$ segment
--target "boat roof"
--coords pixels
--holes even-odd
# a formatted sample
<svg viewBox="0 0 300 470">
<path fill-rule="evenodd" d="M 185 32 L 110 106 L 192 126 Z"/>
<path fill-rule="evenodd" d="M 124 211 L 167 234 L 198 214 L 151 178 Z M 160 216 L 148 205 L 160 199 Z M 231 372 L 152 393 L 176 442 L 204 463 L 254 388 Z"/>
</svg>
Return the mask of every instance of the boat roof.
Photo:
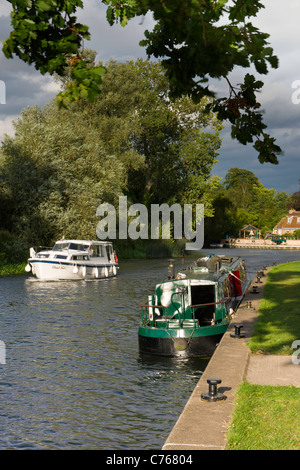
<svg viewBox="0 0 300 470">
<path fill-rule="evenodd" d="M 171 279 L 169 278 L 164 280 L 163 282 L 171 282 L 183 280 L 204 280 L 211 281 L 215 282 L 220 281 L 225 277 L 243 261 L 240 257 L 236 256 L 234 257 L 230 257 L 223 255 L 210 255 L 198 259 L 193 263 L 187 267 L 179 271 L 175 276 L 175 278 Z M 217 263 L 219 263 L 219 267 L 216 271 L 215 267 Z"/>
<path fill-rule="evenodd" d="M 56 240 L 55 244 L 62 243 L 73 243 L 85 245 L 105 245 L 110 244 L 111 246 L 112 242 L 110 241 L 102 241 L 88 240 L 70 239 L 61 239 L 57 241 Z"/>
</svg>

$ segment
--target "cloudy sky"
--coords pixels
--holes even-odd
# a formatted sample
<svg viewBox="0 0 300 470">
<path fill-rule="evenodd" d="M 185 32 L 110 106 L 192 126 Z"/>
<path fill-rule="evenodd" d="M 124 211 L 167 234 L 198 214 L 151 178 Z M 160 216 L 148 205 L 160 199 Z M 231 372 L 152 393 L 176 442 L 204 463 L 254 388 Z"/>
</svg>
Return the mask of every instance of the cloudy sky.
<svg viewBox="0 0 300 470">
<path fill-rule="evenodd" d="M 255 25 L 271 35 L 269 41 L 280 61 L 279 69 L 271 69 L 267 76 L 260 77 L 265 83 L 259 98 L 265 111 L 265 121 L 268 125 L 270 134 L 276 138 L 284 153 L 278 165 L 262 164 L 258 163 L 257 154 L 251 145 L 244 146 L 232 140 L 230 136 L 229 128 L 225 127 L 222 133 L 223 143 L 220 151 L 218 164 L 214 167 L 213 174 L 223 177 L 231 167 L 245 168 L 253 172 L 266 187 L 291 193 L 299 190 L 300 166 L 300 75 L 299 57 L 300 37 L 299 19 L 300 15 L 300 0 L 263 0 L 265 8 L 254 21 Z M 18 59 L 6 59 L 1 50 L 0 55 L 0 139 L 6 134 L 13 135 L 12 120 L 17 118 L 24 107 L 35 105 L 44 106 L 58 91 L 58 86 L 50 76 L 42 76 L 32 67 L 25 64 Z M 125 29 L 119 26 L 110 27 L 106 22 L 105 9 L 100 0 L 84 0 L 84 9 L 78 16 L 81 22 L 89 25 L 92 38 L 85 46 L 97 51 L 99 60 L 106 61 L 112 58 L 119 61 L 134 60 L 139 57 L 146 58 L 145 52 L 138 44 L 143 37 L 144 29 L 152 29 L 153 23 L 151 17 L 131 20 Z M 5 0 L 0 0 L 0 42 L 7 38 L 11 29 L 9 16 L 12 5 Z M 239 83 L 246 70 L 237 70 L 232 73 L 231 79 L 232 83 Z M 217 89 L 227 91 L 225 85 L 218 83 Z M 3 96 L 3 83 L 5 87 L 5 104 Z M 293 84 L 298 87 L 292 89 Z"/>
</svg>

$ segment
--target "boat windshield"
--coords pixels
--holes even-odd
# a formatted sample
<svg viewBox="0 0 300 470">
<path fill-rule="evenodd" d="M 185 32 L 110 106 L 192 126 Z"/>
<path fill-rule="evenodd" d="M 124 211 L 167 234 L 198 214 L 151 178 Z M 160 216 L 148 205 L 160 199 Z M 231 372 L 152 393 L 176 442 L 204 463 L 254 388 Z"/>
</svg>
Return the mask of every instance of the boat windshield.
<svg viewBox="0 0 300 470">
<path fill-rule="evenodd" d="M 62 251 L 66 249 L 68 249 L 69 245 L 69 243 L 56 243 L 53 248 L 54 251 Z"/>
<path fill-rule="evenodd" d="M 60 243 L 56 243 L 53 248 L 54 251 L 61 251 L 70 249 L 71 250 L 87 251 L 89 247 L 89 245 L 85 244 L 72 243 L 68 242 L 58 242 Z"/>
</svg>

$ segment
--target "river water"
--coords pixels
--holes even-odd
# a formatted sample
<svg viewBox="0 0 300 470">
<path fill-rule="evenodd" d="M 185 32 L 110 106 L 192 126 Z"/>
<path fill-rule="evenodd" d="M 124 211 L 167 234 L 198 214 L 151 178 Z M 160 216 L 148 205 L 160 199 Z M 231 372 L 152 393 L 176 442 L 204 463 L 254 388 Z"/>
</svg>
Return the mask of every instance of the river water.
<svg viewBox="0 0 300 470">
<path fill-rule="evenodd" d="M 167 272 L 167 260 L 130 260 L 121 262 L 118 278 L 97 281 L 53 282 L 40 282 L 28 275 L 0 278 L 0 340 L 5 343 L 6 363 L 0 365 L 0 449 L 46 449 L 159 450 L 164 443 L 207 364 L 203 359 L 158 358 L 144 357 L 139 355 L 137 334 L 140 317 L 138 303 L 145 300 L 148 294 L 152 292 L 156 283 L 163 279 Z M 216 253 L 244 256 L 248 270 L 252 276 L 265 265 L 300 260 L 300 251 L 220 249 Z M 181 260 L 177 260 L 177 267 L 181 267 Z"/>
</svg>

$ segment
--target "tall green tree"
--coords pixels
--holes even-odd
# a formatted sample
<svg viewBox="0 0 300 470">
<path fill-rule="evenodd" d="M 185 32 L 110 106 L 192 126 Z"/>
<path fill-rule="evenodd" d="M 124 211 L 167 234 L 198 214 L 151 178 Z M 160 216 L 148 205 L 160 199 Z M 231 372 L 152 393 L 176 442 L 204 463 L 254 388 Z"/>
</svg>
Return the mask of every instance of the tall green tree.
<svg viewBox="0 0 300 470">
<path fill-rule="evenodd" d="M 226 190 L 225 192 L 221 187 L 216 191 L 215 196 L 212 202 L 213 212 L 213 217 L 205 218 L 204 230 L 205 235 L 204 240 L 207 247 L 211 243 L 218 243 L 227 236 L 231 236 L 237 234 L 239 228 L 238 221 L 236 217 L 236 211 L 234 210 L 234 206 L 230 198 L 226 194 Z"/>
<path fill-rule="evenodd" d="M 71 106 L 72 113 L 79 113 L 87 123 L 98 131 L 106 151 L 117 156 L 124 166 L 126 183 L 123 189 L 133 202 L 142 202 L 146 204 L 176 202 L 200 202 L 207 189 L 206 183 L 210 176 L 211 170 L 216 161 L 221 143 L 220 134 L 222 126 L 213 112 L 207 113 L 205 109 L 208 99 L 204 98 L 199 104 L 187 97 L 183 97 L 170 101 L 168 96 L 169 84 L 160 63 L 140 59 L 123 63 L 111 61 L 106 65 L 106 72 L 101 85 L 101 93 L 92 104 L 86 100 L 80 100 Z"/>
<path fill-rule="evenodd" d="M 193 203 L 205 202 L 209 209 L 209 202 L 212 198 L 210 178 L 211 169 L 215 162 L 221 142 L 219 134 L 222 127 L 213 113 L 203 113 L 205 102 L 196 104 L 186 96 L 171 102 L 168 97 L 168 83 L 159 63 L 139 60 L 135 62 L 121 63 L 109 62 L 102 84 L 102 92 L 92 104 L 84 98 L 72 103 L 68 109 L 58 109 L 55 100 L 42 109 L 36 107 L 25 109 L 15 124 L 15 138 L 5 138 L 1 151 L 0 174 L 0 197 L 8 203 L 2 210 L 3 227 L 34 243 L 48 244 L 63 236 L 94 238 L 97 224 L 96 210 L 100 203 L 107 202 L 118 208 L 118 195 L 127 194 L 130 202 L 155 203 Z M 68 88 L 69 82 L 66 74 L 63 86 Z"/>
<path fill-rule="evenodd" d="M 255 190 L 254 187 L 261 184 L 256 176 L 250 170 L 236 168 L 232 168 L 228 170 L 223 183 L 225 188 L 228 190 L 227 194 L 230 199 L 237 208 L 244 210 L 249 210 L 253 204 Z"/>
<path fill-rule="evenodd" d="M 95 229 L 97 224 L 96 211 L 99 204 L 103 202 L 115 203 L 117 197 L 121 192 L 123 177 L 123 167 L 117 158 L 106 153 L 96 130 L 87 126 L 78 116 L 67 111 L 59 112 L 56 105 L 52 103 L 43 109 L 36 107 L 25 109 L 15 124 L 16 134 L 14 138 L 6 137 L 1 148 L 2 159 L 1 172 L 1 190 L 8 202 L 8 228 L 22 238 L 36 244 L 49 244 L 61 237 L 96 238 Z"/>
<path fill-rule="evenodd" d="M 288 208 L 292 208 L 298 211 L 300 210 L 300 191 L 296 191 L 298 192 L 293 193 L 291 198 L 290 207 Z"/>
<path fill-rule="evenodd" d="M 231 168 L 226 175 L 223 184 L 226 189 L 226 194 L 233 204 L 239 228 L 248 223 L 255 225 L 263 231 L 272 230 L 274 226 L 285 214 L 291 197 L 284 192 L 278 192 L 272 188 L 266 188 L 252 172 L 248 170 L 236 168 Z"/>
<path fill-rule="evenodd" d="M 143 174 L 139 172 L 131 175 L 135 182 L 139 177 L 143 190 L 142 197 L 145 203 L 179 202 L 184 204 L 188 193 L 190 203 L 200 202 L 205 191 L 203 186 L 210 176 L 211 170 L 216 161 L 221 144 L 220 133 L 222 126 L 213 113 L 206 114 L 205 109 L 207 102 L 205 98 L 199 103 L 195 103 L 187 96 L 170 101 L 168 97 L 169 84 L 159 63 L 139 60 L 135 63 L 128 64 L 135 69 L 137 84 L 142 98 L 130 121 L 131 131 L 130 140 L 132 148 L 145 158 L 144 162 Z"/>
</svg>

